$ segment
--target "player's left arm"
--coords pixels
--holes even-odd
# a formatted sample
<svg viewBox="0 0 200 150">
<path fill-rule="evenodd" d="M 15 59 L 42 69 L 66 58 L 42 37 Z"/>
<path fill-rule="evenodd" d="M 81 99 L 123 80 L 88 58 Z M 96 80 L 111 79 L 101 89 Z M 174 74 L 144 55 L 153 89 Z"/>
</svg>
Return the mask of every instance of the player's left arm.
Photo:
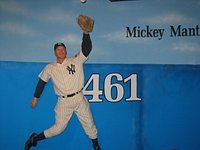
<svg viewBox="0 0 200 150">
<path fill-rule="evenodd" d="M 88 57 L 92 49 L 92 42 L 90 36 L 88 32 L 83 32 L 82 43 L 81 47 L 83 55 L 86 57 Z"/>
</svg>

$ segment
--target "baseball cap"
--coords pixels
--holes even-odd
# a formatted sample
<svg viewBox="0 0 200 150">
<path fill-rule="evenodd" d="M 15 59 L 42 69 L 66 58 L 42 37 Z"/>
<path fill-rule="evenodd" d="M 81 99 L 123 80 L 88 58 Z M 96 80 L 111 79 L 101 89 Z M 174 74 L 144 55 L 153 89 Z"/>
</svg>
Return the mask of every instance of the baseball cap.
<svg viewBox="0 0 200 150">
<path fill-rule="evenodd" d="M 54 45 L 54 50 L 56 50 L 58 46 L 63 46 L 66 50 L 66 45 L 65 47 L 64 43 L 59 42 Z"/>
</svg>

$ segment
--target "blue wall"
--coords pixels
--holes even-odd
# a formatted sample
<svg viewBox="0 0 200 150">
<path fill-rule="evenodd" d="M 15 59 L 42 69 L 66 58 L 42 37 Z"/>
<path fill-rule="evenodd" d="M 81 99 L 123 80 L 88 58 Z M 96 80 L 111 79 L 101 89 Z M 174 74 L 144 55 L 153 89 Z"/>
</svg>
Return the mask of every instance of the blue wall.
<svg viewBox="0 0 200 150">
<path fill-rule="evenodd" d="M 103 94 L 98 96 L 101 102 L 92 102 L 90 103 L 96 125 L 99 131 L 99 139 L 103 150 L 161 150 L 200 150 L 199 140 L 200 130 L 200 93 L 200 65 L 152 65 L 98 64 L 85 64 L 85 82 L 87 83 L 92 75 L 99 75 L 99 89 Z M 40 132 L 49 127 L 54 123 L 54 109 L 57 99 L 54 93 L 51 82 L 48 83 L 42 96 L 39 101 L 38 107 L 34 109 L 29 108 L 29 103 L 32 98 L 33 94 L 38 78 L 38 74 L 46 64 L 40 63 L 0 62 L 0 102 L 1 106 L 0 113 L 1 120 L 0 129 L 0 149 L 5 150 L 19 150 L 23 149 L 24 143 L 32 131 Z M 81 150 L 79 149 L 87 150 L 92 149 L 90 141 L 85 134 L 75 115 L 73 116 L 66 131 L 59 136 L 48 140 L 43 141 L 38 144 L 37 150 Z M 135 89 L 130 80 L 123 81 L 132 75 L 137 75 L 137 96 L 141 101 L 132 100 L 126 101 Z M 111 103 L 106 95 L 105 86 L 112 85 L 116 84 L 120 86 L 123 91 L 122 97 L 119 101 L 114 101 L 117 96 L 119 96 L 119 92 L 114 85 L 112 89 L 106 88 L 111 95 L 113 100 Z M 86 90 L 92 90 L 94 83 L 91 82 Z M 106 80 L 111 73 L 113 75 L 111 80 Z M 122 79 L 117 79 L 116 75 L 122 76 Z M 87 95 L 87 99 L 91 100 L 92 96 Z"/>
</svg>

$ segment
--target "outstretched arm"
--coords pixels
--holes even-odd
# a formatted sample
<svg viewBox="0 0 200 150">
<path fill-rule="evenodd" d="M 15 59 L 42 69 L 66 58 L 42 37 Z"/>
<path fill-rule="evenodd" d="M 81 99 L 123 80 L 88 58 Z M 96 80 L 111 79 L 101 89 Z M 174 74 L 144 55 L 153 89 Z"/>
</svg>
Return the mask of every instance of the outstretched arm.
<svg viewBox="0 0 200 150">
<path fill-rule="evenodd" d="M 82 41 L 82 52 L 85 57 L 89 57 L 88 56 L 90 53 L 92 49 L 92 42 L 90 36 L 88 32 L 84 32 L 83 34 Z"/>
<path fill-rule="evenodd" d="M 46 84 L 46 82 L 40 79 L 39 80 L 36 87 L 34 95 L 34 98 L 31 100 L 30 105 L 33 109 L 37 104 L 38 102 L 38 97 L 39 99 L 43 91 Z"/>
<path fill-rule="evenodd" d="M 92 44 L 89 33 L 92 32 L 94 24 L 94 19 L 85 15 L 80 15 L 75 19 L 77 20 L 77 24 L 79 25 L 83 32 L 82 45 L 82 52 L 85 57 L 89 57 L 88 56 L 92 49 Z"/>
</svg>

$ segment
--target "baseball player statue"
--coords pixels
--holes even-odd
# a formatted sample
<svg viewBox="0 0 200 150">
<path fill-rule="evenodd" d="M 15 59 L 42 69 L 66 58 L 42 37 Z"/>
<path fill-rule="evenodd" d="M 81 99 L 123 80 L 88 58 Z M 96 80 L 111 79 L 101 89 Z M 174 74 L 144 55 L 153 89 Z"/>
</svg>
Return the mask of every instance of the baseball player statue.
<svg viewBox="0 0 200 150">
<path fill-rule="evenodd" d="M 81 15 L 77 18 L 77 22 L 83 31 L 83 33 L 81 49 L 78 54 L 73 57 L 67 57 L 67 51 L 65 45 L 62 43 L 56 43 L 54 46 L 54 51 L 57 61 L 51 64 L 47 64 L 39 75 L 39 80 L 35 90 L 34 97 L 30 103 L 30 105 L 32 108 L 36 106 L 38 102 L 38 98 L 40 97 L 47 82 L 51 79 L 54 87 L 55 93 L 58 97 L 57 103 L 55 107 L 55 124 L 50 128 L 45 130 L 39 134 L 33 132 L 30 136 L 28 140 L 26 141 L 24 149 L 26 150 L 30 150 L 31 147 L 35 147 L 38 141 L 53 137 L 62 133 L 66 127 L 73 113 L 76 114 L 84 130 L 88 136 L 92 141 L 94 150 L 101 150 L 97 138 L 97 130 L 95 124 L 94 124 L 92 115 L 90 110 L 88 101 L 84 96 L 82 91 L 84 84 L 84 78 L 83 63 L 87 60 L 88 56 L 91 51 L 92 47 L 92 43 L 90 37 L 89 32 L 92 32 L 94 21 L 93 19 L 85 15 Z"/>
</svg>

